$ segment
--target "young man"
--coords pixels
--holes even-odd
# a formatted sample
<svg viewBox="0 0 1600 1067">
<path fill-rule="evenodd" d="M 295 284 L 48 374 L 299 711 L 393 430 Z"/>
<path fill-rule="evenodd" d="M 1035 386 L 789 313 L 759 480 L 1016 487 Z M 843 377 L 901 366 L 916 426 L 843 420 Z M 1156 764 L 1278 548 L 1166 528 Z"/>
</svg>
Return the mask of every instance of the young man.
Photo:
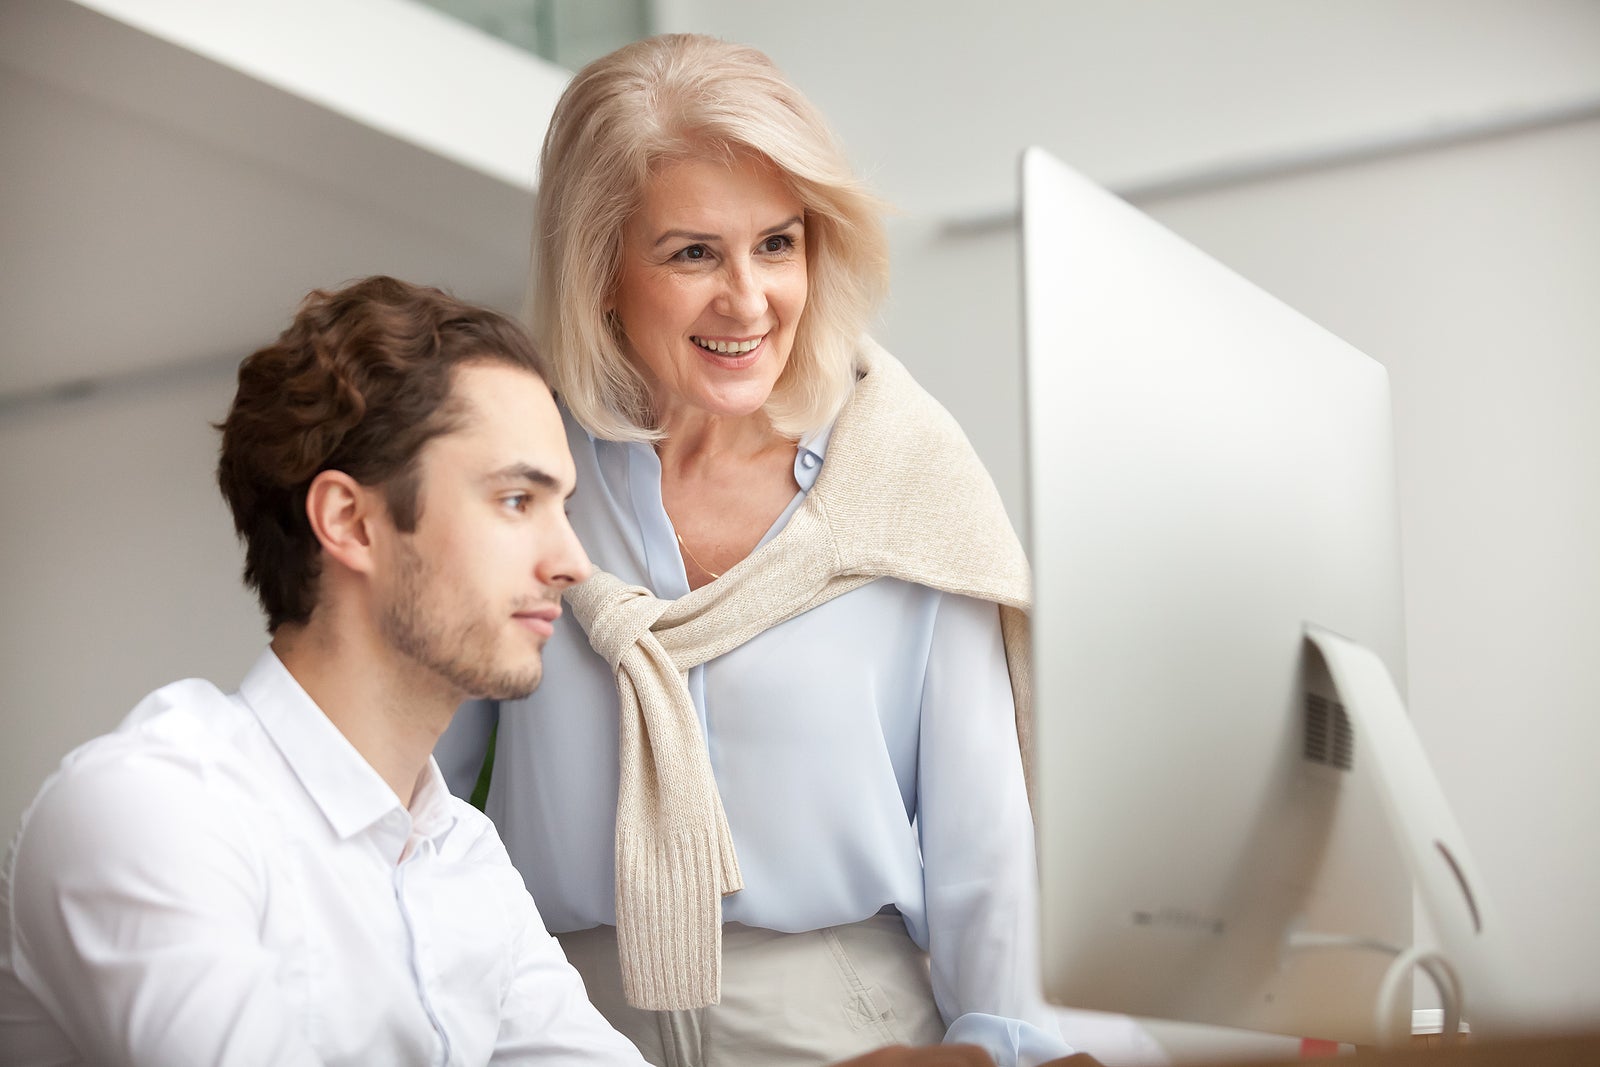
<svg viewBox="0 0 1600 1067">
<path fill-rule="evenodd" d="M 116 731 L 71 752 L 32 804 L 0 870 L 0 1065 L 485 1064 L 642 1065 L 638 1052 L 602 1020 L 538 916 L 489 821 L 447 792 L 430 749 L 466 697 L 521 698 L 541 681 L 541 652 L 565 589 L 591 570 L 563 512 L 575 475 L 556 408 L 524 334 L 501 316 L 389 278 L 372 278 L 338 292 L 313 292 L 280 340 L 246 359 L 223 431 L 218 479 L 246 548 L 245 576 L 267 613 L 271 643 L 232 695 L 198 679 L 174 683 L 145 698 Z M 887 1050 L 857 1062 L 881 1067 L 989 1062 L 974 1049 Z"/>
</svg>

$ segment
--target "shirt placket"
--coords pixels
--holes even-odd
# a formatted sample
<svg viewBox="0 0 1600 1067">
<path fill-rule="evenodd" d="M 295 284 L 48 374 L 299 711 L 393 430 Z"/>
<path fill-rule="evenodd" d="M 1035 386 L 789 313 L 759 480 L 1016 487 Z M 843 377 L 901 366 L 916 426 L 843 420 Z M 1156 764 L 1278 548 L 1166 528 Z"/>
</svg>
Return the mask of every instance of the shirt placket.
<svg viewBox="0 0 1600 1067">
<path fill-rule="evenodd" d="M 436 1038 L 433 1063 L 445 1067 L 451 1062 L 452 1046 L 449 1035 L 436 1008 L 431 990 L 438 972 L 434 956 L 435 951 L 426 924 L 417 920 L 428 913 L 425 906 L 413 907 L 413 901 L 421 893 L 428 874 L 430 861 L 435 853 L 433 840 L 413 835 L 407 840 L 398 863 L 393 869 L 391 880 L 397 908 L 407 935 L 408 960 L 414 985 L 421 1005 Z"/>
</svg>

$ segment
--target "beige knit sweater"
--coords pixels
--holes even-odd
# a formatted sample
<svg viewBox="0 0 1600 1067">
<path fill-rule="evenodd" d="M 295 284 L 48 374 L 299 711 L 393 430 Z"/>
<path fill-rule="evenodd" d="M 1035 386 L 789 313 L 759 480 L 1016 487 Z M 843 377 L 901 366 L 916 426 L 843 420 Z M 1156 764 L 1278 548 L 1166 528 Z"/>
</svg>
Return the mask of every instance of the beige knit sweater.
<svg viewBox="0 0 1600 1067">
<path fill-rule="evenodd" d="M 687 670 L 730 651 L 757 634 L 881 576 L 999 603 L 1023 753 L 1028 752 L 1030 578 L 1027 563 L 992 481 L 953 418 L 887 353 L 867 340 L 858 359 L 858 383 L 835 423 L 823 469 L 801 506 L 777 536 L 714 581 L 675 601 L 664 601 L 601 570 L 566 596 L 593 647 L 615 670 L 620 704 L 620 781 L 615 843 L 617 932 L 625 996 L 636 1007 L 657 1010 L 692 1008 L 718 1002 L 720 991 L 721 896 L 743 888 L 737 860 L 686 680 Z"/>
</svg>

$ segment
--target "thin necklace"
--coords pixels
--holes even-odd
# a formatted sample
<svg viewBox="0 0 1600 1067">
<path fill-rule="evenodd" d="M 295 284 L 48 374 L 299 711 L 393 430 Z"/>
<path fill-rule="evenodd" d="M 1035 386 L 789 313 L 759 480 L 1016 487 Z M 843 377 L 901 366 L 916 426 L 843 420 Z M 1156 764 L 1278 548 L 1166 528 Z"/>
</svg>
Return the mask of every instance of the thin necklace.
<svg viewBox="0 0 1600 1067">
<path fill-rule="evenodd" d="M 720 578 L 721 572 L 712 572 L 697 559 L 684 540 L 681 534 L 675 530 L 675 535 L 678 543 L 684 552 L 695 565 L 699 569 L 713 580 Z"/>
</svg>

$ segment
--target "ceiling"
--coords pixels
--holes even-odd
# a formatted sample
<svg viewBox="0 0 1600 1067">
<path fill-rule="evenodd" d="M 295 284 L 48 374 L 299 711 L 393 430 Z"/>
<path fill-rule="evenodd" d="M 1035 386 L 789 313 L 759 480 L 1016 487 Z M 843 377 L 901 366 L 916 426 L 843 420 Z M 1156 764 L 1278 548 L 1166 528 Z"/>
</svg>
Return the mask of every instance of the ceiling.
<svg viewBox="0 0 1600 1067">
<path fill-rule="evenodd" d="M 515 311 L 525 277 L 531 185 L 388 132 L 76 2 L 21 0 L 0 5 L 0 266 L 0 412 L 92 386 L 182 366 L 236 361 L 275 336 L 307 289 L 379 272 L 443 286 L 464 297 Z M 512 49 L 486 44 L 494 62 L 524 62 L 501 54 Z M 544 125 L 520 133 L 535 147 Z M 528 125 L 529 101 L 517 102 L 523 127 Z M 525 171 L 531 175 L 534 150 L 527 147 Z M 394 73 L 416 80 L 415 68 Z"/>
</svg>

